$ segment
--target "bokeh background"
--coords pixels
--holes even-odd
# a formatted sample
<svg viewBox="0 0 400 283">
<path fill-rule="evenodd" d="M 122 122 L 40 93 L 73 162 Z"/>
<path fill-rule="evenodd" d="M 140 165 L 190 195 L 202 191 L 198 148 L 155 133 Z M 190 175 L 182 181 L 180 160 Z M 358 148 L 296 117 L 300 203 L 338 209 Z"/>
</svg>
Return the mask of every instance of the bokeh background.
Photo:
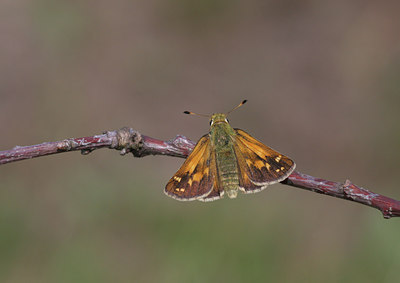
<svg viewBox="0 0 400 283">
<path fill-rule="evenodd" d="M 249 103 L 229 116 L 232 126 L 244 129 L 265 143 L 293 158 L 300 172 L 336 181 L 350 180 L 359 185 L 381 194 L 400 199 L 398 180 L 400 132 L 400 32 L 400 1 L 296 1 L 158 0 L 138 1 L 5 0 L 0 3 L 0 149 L 91 135 L 128 126 L 154 138 L 169 139 L 180 133 L 195 140 L 208 131 L 209 123 L 205 118 L 182 115 L 183 110 L 206 113 L 227 111 L 246 98 Z M 379 211 L 354 203 L 278 184 L 261 193 L 209 203 L 180 203 L 164 195 L 163 187 L 184 160 L 177 158 L 157 156 L 138 159 L 103 149 L 86 156 L 76 153 L 67 153 L 4 165 L 0 169 L 0 282 L 380 282 L 394 282 L 398 280 L 400 265 L 400 223 L 398 219 L 384 220 Z"/>
</svg>

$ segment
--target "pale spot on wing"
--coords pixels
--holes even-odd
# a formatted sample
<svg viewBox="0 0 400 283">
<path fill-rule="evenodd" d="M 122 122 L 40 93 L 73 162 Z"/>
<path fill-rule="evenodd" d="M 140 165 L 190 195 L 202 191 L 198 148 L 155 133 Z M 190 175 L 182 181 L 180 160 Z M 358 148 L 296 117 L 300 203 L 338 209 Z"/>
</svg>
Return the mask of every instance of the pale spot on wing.
<svg viewBox="0 0 400 283">
<path fill-rule="evenodd" d="M 275 160 L 277 162 L 279 162 L 280 161 L 282 156 L 280 155 L 276 157 Z"/>
<path fill-rule="evenodd" d="M 182 181 L 181 180 L 181 177 L 175 176 L 172 178 L 178 182 Z"/>
<path fill-rule="evenodd" d="M 198 181 L 196 182 L 200 182 L 200 181 L 202 178 L 202 174 L 201 173 L 198 173 L 194 174 L 193 178 L 191 178 L 194 182 Z"/>
<path fill-rule="evenodd" d="M 258 160 L 255 162 L 255 166 L 260 169 L 265 166 L 265 164 L 263 161 L 259 160 Z"/>
</svg>

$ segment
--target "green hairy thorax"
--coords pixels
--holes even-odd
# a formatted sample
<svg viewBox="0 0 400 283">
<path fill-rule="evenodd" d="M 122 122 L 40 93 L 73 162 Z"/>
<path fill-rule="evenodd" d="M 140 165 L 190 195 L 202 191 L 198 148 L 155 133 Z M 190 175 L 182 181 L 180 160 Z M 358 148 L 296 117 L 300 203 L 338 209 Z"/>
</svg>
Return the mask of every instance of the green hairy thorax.
<svg viewBox="0 0 400 283">
<path fill-rule="evenodd" d="M 225 114 L 213 114 L 211 118 L 211 129 L 210 131 L 211 147 L 215 150 L 218 176 L 221 186 L 230 198 L 235 198 L 237 195 L 239 187 L 238 168 L 237 162 L 233 146 L 233 141 L 232 139 L 236 134 L 233 128 L 229 125 Z"/>
</svg>

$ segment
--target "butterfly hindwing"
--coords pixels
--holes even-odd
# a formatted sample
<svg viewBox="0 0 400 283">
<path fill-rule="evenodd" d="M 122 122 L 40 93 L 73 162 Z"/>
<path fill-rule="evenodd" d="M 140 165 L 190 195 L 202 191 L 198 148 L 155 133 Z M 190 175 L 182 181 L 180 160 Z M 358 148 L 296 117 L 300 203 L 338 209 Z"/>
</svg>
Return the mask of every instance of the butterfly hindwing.
<svg viewBox="0 0 400 283">
<path fill-rule="evenodd" d="M 199 140 L 191 154 L 190 154 L 181 167 L 174 175 L 167 184 L 165 188 L 165 193 L 169 196 L 178 200 L 186 201 L 198 199 L 206 197 L 212 190 L 215 183 L 214 176 L 211 172 L 215 166 L 215 159 L 211 150 L 209 134 L 206 134 Z"/>
<path fill-rule="evenodd" d="M 283 155 L 260 142 L 242 130 L 238 129 L 235 129 L 234 148 L 238 164 L 240 189 L 247 193 L 257 192 L 263 189 L 268 185 L 283 181 L 285 179 L 292 173 L 295 167 L 295 163 L 288 157 Z"/>
<path fill-rule="evenodd" d="M 224 191 L 220 184 L 219 180 L 218 169 L 216 164 L 216 160 L 215 153 L 214 151 L 212 159 L 211 157 L 210 170 L 211 174 L 214 176 L 214 180 L 213 187 L 212 191 L 206 196 L 203 198 L 198 199 L 201 201 L 207 202 L 217 200 L 223 197 L 224 193 Z"/>
</svg>

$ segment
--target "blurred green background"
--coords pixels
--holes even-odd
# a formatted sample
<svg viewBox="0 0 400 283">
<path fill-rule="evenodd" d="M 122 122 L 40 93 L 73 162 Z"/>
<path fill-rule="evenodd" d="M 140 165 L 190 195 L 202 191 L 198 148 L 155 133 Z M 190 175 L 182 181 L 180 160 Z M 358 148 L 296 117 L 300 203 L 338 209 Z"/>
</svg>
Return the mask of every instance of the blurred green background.
<svg viewBox="0 0 400 283">
<path fill-rule="evenodd" d="M 91 135 L 128 126 L 154 138 L 169 139 L 180 133 L 195 140 L 208 131 L 207 119 L 182 115 L 183 110 L 206 113 L 227 111 L 244 99 L 250 100 L 245 106 L 230 115 L 231 125 L 246 130 L 260 140 L 293 158 L 300 172 L 336 181 L 349 179 L 358 185 L 400 200 L 400 190 L 397 183 L 400 135 L 400 28 L 400 1 L 281 1 L 174 0 L 127 1 L 7 0 L 0 3 L 0 149 Z M 400 219 L 384 220 L 379 211 L 358 204 L 281 185 L 274 185 L 262 193 L 208 203 L 181 203 L 164 195 L 163 187 L 184 159 L 158 156 L 140 159 L 119 156 L 116 151 L 98 150 L 87 156 L 74 152 L 0 166 L 0 282 L 358 282 L 396 282 L 400 268 Z"/>
</svg>

